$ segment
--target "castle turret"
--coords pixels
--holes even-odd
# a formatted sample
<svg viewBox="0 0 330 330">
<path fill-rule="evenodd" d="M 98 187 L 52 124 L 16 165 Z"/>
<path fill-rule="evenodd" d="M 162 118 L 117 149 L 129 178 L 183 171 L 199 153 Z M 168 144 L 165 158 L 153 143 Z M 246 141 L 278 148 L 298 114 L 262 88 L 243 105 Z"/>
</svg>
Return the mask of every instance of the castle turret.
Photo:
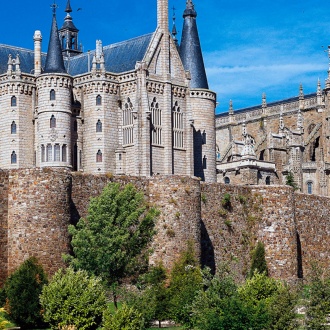
<svg viewBox="0 0 330 330">
<path fill-rule="evenodd" d="M 193 149 L 194 175 L 205 181 L 212 182 L 216 182 L 216 153 L 215 130 L 215 116 L 216 94 L 208 89 L 208 85 L 196 22 L 197 15 L 192 0 L 187 0 L 186 4 L 186 8 L 183 15 L 184 19 L 183 29 L 180 48 L 180 56 L 185 70 L 190 72 L 188 75 L 190 91 L 189 105 L 191 109 L 193 128 Z"/>
<path fill-rule="evenodd" d="M 72 20 L 72 18 L 70 14 L 72 11 L 70 0 L 67 0 L 67 4 L 65 12 L 67 13 L 63 25 L 59 31 L 60 41 L 61 39 L 62 52 L 67 56 L 74 56 L 79 54 L 82 53 L 78 43 L 78 35 L 79 31 L 74 24 Z"/>
<path fill-rule="evenodd" d="M 59 167 L 71 167 L 71 122 L 72 118 L 71 107 L 72 83 L 72 77 L 67 74 L 65 69 L 58 32 L 56 18 L 56 6 L 54 3 L 53 8 L 53 17 L 45 69 L 43 74 L 39 75 L 37 78 L 38 105 L 36 111 L 37 128 L 36 137 L 36 146 L 37 152 L 36 165 L 42 167 L 48 166 Z"/>
</svg>

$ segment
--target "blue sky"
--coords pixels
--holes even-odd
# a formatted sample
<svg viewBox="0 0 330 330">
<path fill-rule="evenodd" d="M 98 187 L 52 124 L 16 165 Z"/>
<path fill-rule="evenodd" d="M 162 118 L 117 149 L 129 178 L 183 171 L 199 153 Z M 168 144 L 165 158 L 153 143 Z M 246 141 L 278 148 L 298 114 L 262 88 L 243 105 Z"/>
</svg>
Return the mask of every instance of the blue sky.
<svg viewBox="0 0 330 330">
<path fill-rule="evenodd" d="M 194 0 L 200 36 L 210 88 L 218 93 L 218 112 L 226 111 L 231 98 L 236 109 L 260 104 L 263 91 L 267 96 L 267 103 L 299 95 L 299 84 L 303 84 L 305 94 L 315 92 L 319 77 L 323 88 L 328 68 L 328 58 L 325 50 L 330 43 L 330 12 L 328 0 L 278 0 L 274 1 L 264 0 Z M 131 0 L 120 1 L 116 0 L 70 0 L 73 11 L 72 16 L 75 24 L 80 30 L 80 39 L 85 51 L 95 48 L 95 39 L 101 39 L 105 45 L 154 31 L 156 24 L 156 0 L 145 0 L 141 1 Z M 51 12 L 50 7 L 52 0 L 18 0 L 14 2 L 2 1 L 0 25 L 1 31 L 0 43 L 8 44 L 33 49 L 33 34 L 36 29 L 42 30 L 43 40 L 43 50 L 47 51 L 47 46 L 51 21 Z M 185 7 L 185 0 L 169 0 L 169 8 L 176 6 L 177 28 L 180 35 L 182 28 L 182 13 Z M 57 14 L 59 27 L 63 23 L 66 0 L 56 0 L 59 7 Z"/>
</svg>

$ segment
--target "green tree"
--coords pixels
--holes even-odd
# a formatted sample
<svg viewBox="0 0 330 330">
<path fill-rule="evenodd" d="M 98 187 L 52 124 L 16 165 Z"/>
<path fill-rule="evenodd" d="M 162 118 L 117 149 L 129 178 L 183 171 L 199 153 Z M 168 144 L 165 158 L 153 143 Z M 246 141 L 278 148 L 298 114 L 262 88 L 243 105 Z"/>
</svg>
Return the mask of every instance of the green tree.
<svg viewBox="0 0 330 330">
<path fill-rule="evenodd" d="M 84 269 L 91 273 L 101 277 L 107 282 L 108 286 L 112 288 L 115 306 L 117 307 L 116 288 L 125 277 L 141 271 L 142 260 L 141 255 L 143 250 L 147 258 L 146 247 L 153 237 L 154 231 L 155 218 L 160 213 L 154 208 L 148 207 L 142 192 L 138 192 L 132 184 L 128 184 L 122 189 L 118 183 L 110 183 L 97 198 L 92 198 L 89 205 L 87 218 L 81 218 L 76 227 L 70 226 L 69 231 L 72 236 L 72 240 L 73 256 L 66 256 L 69 263 L 76 269 Z"/>
<path fill-rule="evenodd" d="M 254 305 L 243 301 L 238 293 L 238 288 L 230 271 L 226 265 L 221 265 L 220 269 L 214 277 L 209 274 L 205 273 L 203 282 L 206 290 L 200 290 L 196 298 L 193 303 L 191 311 L 192 311 L 191 318 L 192 327 L 197 330 L 241 330 L 252 329 L 257 330 L 268 329 L 269 318 L 265 304 Z"/>
<path fill-rule="evenodd" d="M 294 176 L 292 172 L 289 172 L 287 176 L 286 177 L 286 185 L 288 185 L 294 188 L 294 190 L 297 190 L 298 188 L 296 183 L 294 179 Z"/>
<path fill-rule="evenodd" d="M 307 318 L 306 325 L 308 330 L 323 330 L 330 329 L 330 327 L 328 324 L 328 317 L 330 313 L 330 278 L 322 273 L 321 269 L 314 265 L 313 265 L 312 269 L 310 285 L 309 286 L 309 301 L 306 312 Z"/>
<path fill-rule="evenodd" d="M 144 330 L 144 324 L 142 315 L 132 307 L 128 307 L 125 303 L 124 305 L 113 314 L 109 309 L 104 313 L 103 328 L 105 330 Z"/>
<path fill-rule="evenodd" d="M 174 264 L 169 277 L 170 284 L 169 289 L 170 301 L 169 305 L 171 318 L 177 322 L 189 326 L 190 320 L 191 306 L 199 290 L 201 290 L 203 286 L 203 281 L 202 272 L 195 254 L 192 242 L 188 242 L 187 250 L 183 251 L 178 260 Z"/>
<path fill-rule="evenodd" d="M 264 245 L 263 243 L 259 241 L 256 246 L 252 253 L 252 258 L 250 271 L 249 276 L 251 279 L 256 271 L 260 273 L 264 273 L 268 276 L 268 270 L 266 261 L 265 256 L 265 250 Z"/>
<path fill-rule="evenodd" d="M 32 257 L 21 264 L 21 266 L 13 273 L 9 277 L 4 284 L 7 301 L 5 307 L 6 310 L 10 319 L 22 328 L 35 327 L 39 326 L 43 324 L 41 311 L 42 309 L 39 302 L 39 296 L 43 287 L 47 282 L 47 277 L 42 267 L 38 262 L 36 258 Z"/>
<path fill-rule="evenodd" d="M 44 319 L 51 325 L 52 329 L 65 328 L 63 327 L 73 326 L 77 329 L 81 330 L 88 329 L 97 329 L 101 323 L 103 313 L 106 308 L 106 300 L 104 290 L 101 279 L 94 276 L 89 276 L 87 272 L 83 270 L 75 271 L 70 267 L 65 270 L 61 269 L 55 274 L 49 284 L 44 286 L 40 299 L 41 304 L 44 310 Z"/>
<path fill-rule="evenodd" d="M 151 321 L 158 320 L 160 328 L 161 326 L 161 322 L 169 318 L 169 291 L 166 285 L 166 271 L 163 265 L 159 264 L 150 268 L 150 270 L 140 278 L 138 285 L 140 291 L 133 293 L 129 293 L 126 298 L 128 306 L 133 307 L 142 315 L 145 321 L 145 325 L 146 327 L 150 325 Z"/>
</svg>

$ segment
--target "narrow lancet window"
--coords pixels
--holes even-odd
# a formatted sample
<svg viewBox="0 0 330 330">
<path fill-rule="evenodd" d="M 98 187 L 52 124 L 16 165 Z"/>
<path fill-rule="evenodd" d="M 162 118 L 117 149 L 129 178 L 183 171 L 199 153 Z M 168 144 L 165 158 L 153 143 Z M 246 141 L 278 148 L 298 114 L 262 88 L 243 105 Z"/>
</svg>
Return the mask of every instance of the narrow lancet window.
<svg viewBox="0 0 330 330">
<path fill-rule="evenodd" d="M 15 151 L 13 151 L 11 155 L 11 164 L 16 164 L 17 162 L 17 156 Z"/>
<path fill-rule="evenodd" d="M 56 119 L 54 115 L 52 115 L 50 119 L 50 128 L 56 128 Z"/>
<path fill-rule="evenodd" d="M 15 121 L 13 121 L 11 125 L 11 134 L 16 134 L 17 128 Z"/>
<path fill-rule="evenodd" d="M 102 162 L 102 154 L 101 150 L 98 150 L 97 154 L 96 155 L 96 162 Z"/>
<path fill-rule="evenodd" d="M 99 119 L 96 124 L 96 132 L 102 132 L 102 122 L 99 120 L 101 119 Z"/>
<path fill-rule="evenodd" d="M 55 100 L 56 98 L 56 94 L 54 89 L 53 88 L 50 92 L 50 100 Z"/>
</svg>

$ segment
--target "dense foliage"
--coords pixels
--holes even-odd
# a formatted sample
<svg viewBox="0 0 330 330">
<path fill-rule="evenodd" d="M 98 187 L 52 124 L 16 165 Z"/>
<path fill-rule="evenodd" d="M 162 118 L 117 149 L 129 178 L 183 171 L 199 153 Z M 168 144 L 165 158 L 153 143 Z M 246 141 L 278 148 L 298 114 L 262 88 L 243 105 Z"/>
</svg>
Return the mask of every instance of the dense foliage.
<svg viewBox="0 0 330 330">
<path fill-rule="evenodd" d="M 52 329 L 58 329 L 59 327 L 72 326 L 79 330 L 90 329 L 97 329 L 102 320 L 102 314 L 106 307 L 106 301 L 103 286 L 100 279 L 93 276 L 90 277 L 86 271 L 80 270 L 76 272 L 70 267 L 65 270 L 59 270 L 53 277 L 49 284 L 44 286 L 40 298 L 41 304 L 44 310 L 44 319 L 51 325 Z"/>
<path fill-rule="evenodd" d="M 10 319 L 22 328 L 28 328 L 41 326 L 43 323 L 42 318 L 41 307 L 39 301 L 39 296 L 43 287 L 47 282 L 47 277 L 42 267 L 38 262 L 36 258 L 32 257 L 24 262 L 7 280 L 4 287 L 5 288 L 6 302 L 5 308 Z"/>
<path fill-rule="evenodd" d="M 144 323 L 142 315 L 137 311 L 135 309 L 124 304 L 123 306 L 114 313 L 113 313 L 108 309 L 104 314 L 103 329 L 106 330 L 144 330 Z"/>
<path fill-rule="evenodd" d="M 101 277 L 107 282 L 108 286 L 114 289 L 127 276 L 141 272 L 146 265 L 147 253 L 141 258 L 141 254 L 146 248 L 153 236 L 155 219 L 159 212 L 153 208 L 149 208 L 145 201 L 143 193 L 137 191 L 135 187 L 131 184 L 125 185 L 122 189 L 118 183 L 110 183 L 97 198 L 92 198 L 88 210 L 88 214 L 87 218 L 81 218 L 76 227 L 70 226 L 69 231 L 72 236 L 73 255 L 66 258 L 75 269 L 84 269 L 91 273 Z M 116 304 L 116 295 L 114 294 L 115 302 Z"/>
<path fill-rule="evenodd" d="M 308 292 L 309 294 L 308 298 L 307 313 L 307 320 L 306 324 L 308 330 L 323 330 L 330 329 L 329 321 L 330 307 L 330 277 L 326 276 L 320 269 L 314 266 L 312 271 L 310 284 L 308 288 Z"/>
</svg>

